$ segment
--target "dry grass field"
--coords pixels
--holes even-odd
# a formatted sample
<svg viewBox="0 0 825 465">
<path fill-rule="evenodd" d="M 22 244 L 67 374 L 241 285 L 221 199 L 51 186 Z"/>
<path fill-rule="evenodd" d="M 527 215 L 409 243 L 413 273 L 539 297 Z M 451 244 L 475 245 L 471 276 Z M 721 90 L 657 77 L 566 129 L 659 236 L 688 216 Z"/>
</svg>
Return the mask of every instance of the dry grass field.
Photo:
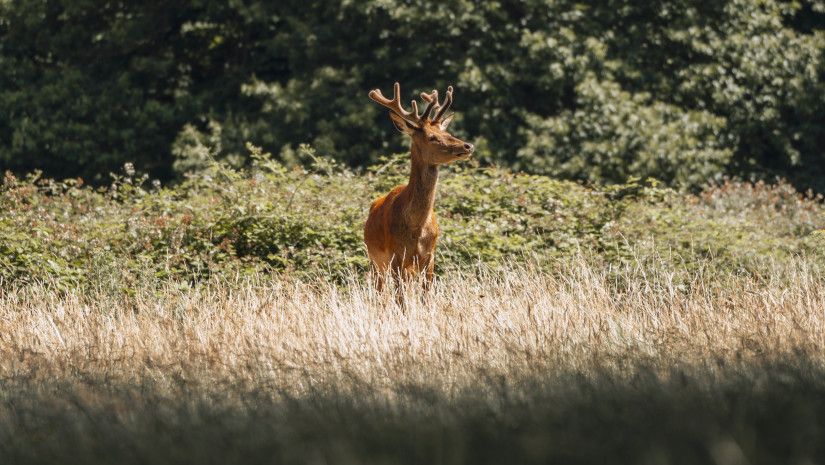
<svg viewBox="0 0 825 465">
<path fill-rule="evenodd" d="M 776 265 L 770 275 L 703 273 L 702 266 L 688 272 L 662 258 L 655 266 L 616 268 L 581 257 L 553 264 L 551 274 L 534 265 L 503 265 L 495 269 L 477 268 L 440 278 L 424 299 L 415 287 L 399 306 L 390 293 L 380 294 L 356 275 L 344 285 L 326 280 L 260 274 L 241 279 L 205 281 L 195 286 L 148 279 L 136 285 L 131 296 L 100 286 L 80 292 L 57 291 L 48 282 L 0 292 L 0 456 L 12 463 L 168 463 L 822 463 L 825 453 L 818 441 L 825 433 L 825 288 L 822 270 L 801 258 L 788 265 Z"/>
</svg>

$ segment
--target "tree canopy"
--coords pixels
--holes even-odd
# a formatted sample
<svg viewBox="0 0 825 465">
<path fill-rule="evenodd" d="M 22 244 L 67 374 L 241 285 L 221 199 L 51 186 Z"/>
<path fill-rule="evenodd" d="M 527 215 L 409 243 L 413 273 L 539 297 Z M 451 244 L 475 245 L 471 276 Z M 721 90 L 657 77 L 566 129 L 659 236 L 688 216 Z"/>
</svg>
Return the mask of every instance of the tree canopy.
<svg viewBox="0 0 825 465">
<path fill-rule="evenodd" d="M 304 162 L 296 146 L 309 142 L 319 154 L 356 166 L 368 166 L 389 153 L 405 151 L 407 141 L 393 130 L 385 111 L 366 97 L 371 88 L 389 89 L 398 80 L 407 101 L 423 91 L 455 86 L 456 134 L 477 144 L 476 158 L 529 172 L 602 183 L 624 182 L 630 177 L 654 177 L 674 186 L 692 189 L 727 176 L 750 180 L 786 177 L 798 188 L 825 192 L 825 2 L 764 0 L 653 0 L 645 3 L 622 0 L 503 0 L 487 2 L 406 0 L 244 1 L 211 0 L 124 2 L 96 0 L 3 0 L 0 11 L 0 168 L 23 172 L 40 169 L 48 175 L 104 182 L 127 161 L 156 178 L 170 180 L 214 157 L 242 166 L 247 160 L 246 141 L 262 146 L 287 165 Z"/>
</svg>

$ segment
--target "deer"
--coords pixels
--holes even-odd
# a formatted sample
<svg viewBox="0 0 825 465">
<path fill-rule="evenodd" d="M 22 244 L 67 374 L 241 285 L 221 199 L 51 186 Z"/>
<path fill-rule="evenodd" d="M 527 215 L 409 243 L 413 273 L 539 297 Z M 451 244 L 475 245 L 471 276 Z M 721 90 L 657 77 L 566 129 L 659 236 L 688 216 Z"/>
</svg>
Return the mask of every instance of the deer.
<svg viewBox="0 0 825 465">
<path fill-rule="evenodd" d="M 370 260 L 373 278 L 379 291 L 383 288 L 385 278 L 389 271 L 397 283 L 406 282 L 424 272 L 424 291 L 431 287 L 433 281 L 434 255 L 439 232 L 434 205 L 440 165 L 468 159 L 474 151 L 474 146 L 449 134 L 447 129 L 455 114 L 444 117 L 453 101 L 453 86 L 448 87 L 443 104 L 439 103 L 438 92 L 421 93 L 421 98 L 428 103 L 422 115 L 418 115 L 418 104 L 414 99 L 411 103 L 412 112 L 402 109 L 400 97 L 400 85 L 397 81 L 394 85 L 392 101 L 384 97 L 379 88 L 369 92 L 369 97 L 377 103 L 390 109 L 389 115 L 396 129 L 411 138 L 410 154 L 411 166 L 408 184 L 396 187 L 372 203 L 364 228 L 364 240 Z"/>
</svg>

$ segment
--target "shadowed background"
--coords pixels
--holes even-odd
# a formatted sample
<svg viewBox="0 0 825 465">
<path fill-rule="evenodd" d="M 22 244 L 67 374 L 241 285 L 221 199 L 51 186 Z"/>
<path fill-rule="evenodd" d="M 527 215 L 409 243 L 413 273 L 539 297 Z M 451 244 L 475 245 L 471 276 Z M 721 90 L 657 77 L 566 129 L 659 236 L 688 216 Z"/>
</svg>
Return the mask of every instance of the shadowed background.
<svg viewBox="0 0 825 465">
<path fill-rule="evenodd" d="M 533 173 L 603 183 L 625 182 L 630 176 L 654 177 L 674 187 L 695 189 L 728 175 L 748 180 L 784 178 L 800 190 L 825 191 L 824 62 L 825 5 L 820 1 L 658 0 L 652 2 L 512 0 L 493 2 L 352 0 L 271 2 L 211 0 L 176 2 L 113 2 L 98 0 L 1 1 L 0 12 L 0 168 L 22 174 L 39 168 L 49 177 L 83 177 L 86 182 L 104 183 L 127 162 L 154 178 L 169 181 L 204 167 L 209 154 L 238 167 L 250 161 L 244 143 L 252 141 L 288 165 L 308 162 L 296 148 L 309 142 L 319 153 L 358 168 L 368 166 L 381 156 L 403 151 L 407 141 L 393 132 L 384 111 L 367 98 L 367 91 L 377 87 L 389 91 L 394 81 L 400 81 L 407 101 L 423 91 L 455 85 L 456 136 L 475 142 L 477 159 Z"/>
</svg>

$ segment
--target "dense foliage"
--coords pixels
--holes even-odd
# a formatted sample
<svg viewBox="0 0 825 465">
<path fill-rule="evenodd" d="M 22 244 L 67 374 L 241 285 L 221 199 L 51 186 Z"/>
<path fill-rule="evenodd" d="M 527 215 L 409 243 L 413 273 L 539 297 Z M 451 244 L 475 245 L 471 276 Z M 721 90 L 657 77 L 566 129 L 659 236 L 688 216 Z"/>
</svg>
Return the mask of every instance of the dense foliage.
<svg viewBox="0 0 825 465">
<path fill-rule="evenodd" d="M 361 235 L 370 202 L 393 186 L 404 182 L 408 172 L 407 156 L 394 157 L 360 175 L 318 156 L 307 146 L 300 147 L 302 156 L 314 160 L 311 168 L 288 168 L 252 146 L 251 168 L 238 171 L 217 163 L 171 190 L 136 176 L 131 166 L 108 187 L 92 188 L 75 179 L 61 182 L 30 176 L 20 180 L 7 173 L 0 195 L 0 283 L 44 281 L 66 288 L 123 283 L 148 275 L 184 283 L 215 275 L 227 278 L 263 271 L 344 277 L 364 271 L 369 266 Z M 647 181 L 596 188 L 536 175 L 517 174 L 501 168 L 475 168 L 466 164 L 443 168 L 436 208 L 442 233 L 437 251 L 436 274 L 471 268 L 478 262 L 494 265 L 536 259 L 551 272 L 558 269 L 558 261 L 584 252 L 609 265 L 639 264 L 651 260 L 667 260 L 690 274 L 712 263 L 713 273 L 759 273 L 804 254 L 813 262 L 825 264 L 825 209 L 820 198 L 802 197 L 789 185 L 726 183 L 689 196 Z"/>
<path fill-rule="evenodd" d="M 825 128 L 821 122 L 825 109 L 825 35 L 825 5 L 819 0 L 788 1 L 717 0 L 594 1 L 502 0 L 496 2 L 359 0 L 311 2 L 287 0 L 276 2 L 205 0 L 178 2 L 104 2 L 92 0 L 0 1 L 0 169 L 23 173 L 38 169 L 58 178 L 81 176 L 88 182 L 102 183 L 126 161 L 162 180 L 205 167 L 211 155 L 238 167 L 250 161 L 244 149 L 246 141 L 256 141 L 288 166 L 308 161 L 296 147 L 304 142 L 350 166 L 366 167 L 388 153 L 401 151 L 405 140 L 394 133 L 384 111 L 365 96 L 375 86 L 388 91 L 393 81 L 400 81 L 406 99 L 428 89 L 456 86 L 457 135 L 475 141 L 479 159 L 536 174 L 607 183 L 624 183 L 630 176 L 658 178 L 670 186 L 697 188 L 728 175 L 750 180 L 786 177 L 796 188 L 825 192 Z"/>
</svg>

